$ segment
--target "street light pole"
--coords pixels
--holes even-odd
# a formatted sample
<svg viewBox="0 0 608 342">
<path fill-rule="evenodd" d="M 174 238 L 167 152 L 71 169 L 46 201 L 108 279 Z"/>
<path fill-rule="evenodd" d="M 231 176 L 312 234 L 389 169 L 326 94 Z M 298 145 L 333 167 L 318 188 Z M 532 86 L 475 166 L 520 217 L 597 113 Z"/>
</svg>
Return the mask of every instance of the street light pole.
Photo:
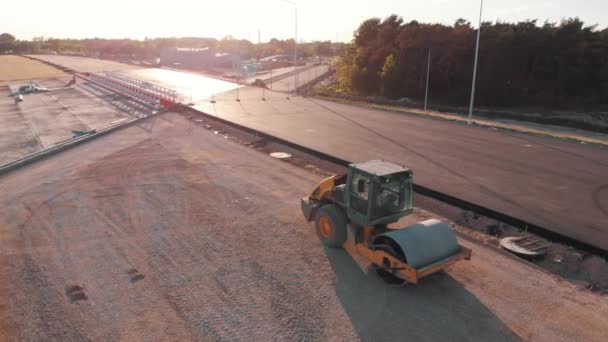
<svg viewBox="0 0 608 342">
<path fill-rule="evenodd" d="M 483 0 L 481 0 L 480 5 L 479 23 L 476 41 L 476 45 L 474 61 L 472 87 L 470 99 L 470 102 L 467 125 L 471 125 L 472 121 L 473 108 L 474 104 L 475 91 L 476 81 L 477 70 L 478 58 L 478 54 L 480 39 L 480 34 L 482 22 Z"/>
<path fill-rule="evenodd" d="M 295 70 L 294 85 L 294 95 L 297 95 L 298 83 L 298 76 L 297 53 L 297 7 L 295 7 L 295 25 L 294 46 L 294 66 Z M 294 6 L 296 6 L 295 4 L 294 2 Z"/>
<path fill-rule="evenodd" d="M 429 47 L 428 54 L 427 70 L 426 85 L 425 93 L 424 108 L 425 113 L 427 110 L 428 93 L 429 85 L 430 68 L 431 58 L 431 50 Z"/>
<path fill-rule="evenodd" d="M 298 94 L 297 93 L 298 84 L 298 80 L 297 59 L 297 31 L 298 33 L 297 26 L 297 17 L 298 19 L 297 10 L 297 5 L 294 1 L 288 0 L 281 0 L 284 2 L 290 4 L 294 6 L 295 22 L 294 46 L 294 69 L 295 73 L 294 76 L 294 95 Z"/>
</svg>

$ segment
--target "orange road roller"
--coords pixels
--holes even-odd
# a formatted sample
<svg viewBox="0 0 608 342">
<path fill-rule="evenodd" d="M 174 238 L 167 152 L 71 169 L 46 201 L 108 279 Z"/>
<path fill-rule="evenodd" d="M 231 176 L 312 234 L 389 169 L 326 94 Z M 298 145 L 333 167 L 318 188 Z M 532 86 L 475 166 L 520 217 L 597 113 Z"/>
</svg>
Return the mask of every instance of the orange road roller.
<svg viewBox="0 0 608 342">
<path fill-rule="evenodd" d="M 381 160 L 373 160 L 349 165 L 346 174 L 335 175 L 320 182 L 308 197 L 303 198 L 301 202 L 304 217 L 309 222 L 315 221 L 317 235 L 326 246 L 336 248 L 345 248 L 358 262 L 362 258 L 390 283 L 416 283 L 422 278 L 445 268 L 461 260 L 471 260 L 471 250 L 459 244 L 455 234 L 446 223 L 434 219 L 421 222 L 399 229 L 394 229 L 387 227 L 413 212 L 413 173 L 411 169 Z"/>
</svg>

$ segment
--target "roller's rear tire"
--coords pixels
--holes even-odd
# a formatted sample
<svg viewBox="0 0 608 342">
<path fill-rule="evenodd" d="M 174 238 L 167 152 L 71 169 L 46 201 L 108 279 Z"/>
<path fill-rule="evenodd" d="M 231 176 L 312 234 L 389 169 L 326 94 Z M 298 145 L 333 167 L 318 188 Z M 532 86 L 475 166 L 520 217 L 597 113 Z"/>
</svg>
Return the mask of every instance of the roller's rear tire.
<svg viewBox="0 0 608 342">
<path fill-rule="evenodd" d="M 343 210 L 338 206 L 334 204 L 325 204 L 317 212 L 315 220 L 316 232 L 323 244 L 332 248 L 341 248 L 347 237 L 347 218 Z"/>
</svg>

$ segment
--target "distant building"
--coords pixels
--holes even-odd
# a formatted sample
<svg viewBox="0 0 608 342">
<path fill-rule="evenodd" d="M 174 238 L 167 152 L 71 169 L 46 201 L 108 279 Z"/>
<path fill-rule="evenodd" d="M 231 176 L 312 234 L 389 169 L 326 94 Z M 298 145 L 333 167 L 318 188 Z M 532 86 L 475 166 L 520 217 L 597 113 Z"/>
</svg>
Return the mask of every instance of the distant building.
<svg viewBox="0 0 608 342">
<path fill-rule="evenodd" d="M 194 69 L 202 69 L 216 67 L 231 67 L 238 58 L 235 54 L 229 53 L 217 53 L 209 48 L 166 48 L 161 50 L 160 55 L 160 64 L 164 66 L 179 67 Z"/>
<path fill-rule="evenodd" d="M 281 67 L 289 65 L 289 63 L 293 62 L 293 55 L 290 55 L 285 54 L 281 55 L 274 55 L 259 59 L 260 67 L 260 69 L 267 69 Z"/>
<path fill-rule="evenodd" d="M 206 68 L 212 66 L 215 55 L 209 48 L 166 48 L 161 50 L 160 55 L 160 61 L 162 66 L 174 66 L 190 68 Z"/>
<path fill-rule="evenodd" d="M 239 57 L 235 54 L 231 53 L 216 53 L 215 55 L 214 66 L 217 67 L 232 67 L 239 61 Z"/>
<path fill-rule="evenodd" d="M 289 61 L 293 60 L 293 55 L 281 54 L 283 55 L 276 55 L 270 56 L 263 58 L 259 59 L 260 62 L 276 62 Z"/>
</svg>

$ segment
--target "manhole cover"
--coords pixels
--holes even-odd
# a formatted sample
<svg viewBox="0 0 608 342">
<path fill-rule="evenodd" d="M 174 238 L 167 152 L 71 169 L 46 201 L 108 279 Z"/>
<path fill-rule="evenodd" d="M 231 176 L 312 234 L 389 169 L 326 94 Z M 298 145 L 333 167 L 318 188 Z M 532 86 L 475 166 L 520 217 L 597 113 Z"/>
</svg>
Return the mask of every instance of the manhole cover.
<svg viewBox="0 0 608 342">
<path fill-rule="evenodd" d="M 270 153 L 270 156 L 274 158 L 281 159 L 283 159 L 290 158 L 292 155 L 288 153 L 282 152 L 272 152 L 274 153 Z"/>
<path fill-rule="evenodd" d="M 546 249 L 552 244 L 546 242 L 542 240 L 531 237 L 520 237 L 507 237 L 500 240 L 500 247 L 504 249 L 508 250 L 516 254 L 524 256 L 536 256 L 541 255 L 546 253 Z"/>
</svg>

